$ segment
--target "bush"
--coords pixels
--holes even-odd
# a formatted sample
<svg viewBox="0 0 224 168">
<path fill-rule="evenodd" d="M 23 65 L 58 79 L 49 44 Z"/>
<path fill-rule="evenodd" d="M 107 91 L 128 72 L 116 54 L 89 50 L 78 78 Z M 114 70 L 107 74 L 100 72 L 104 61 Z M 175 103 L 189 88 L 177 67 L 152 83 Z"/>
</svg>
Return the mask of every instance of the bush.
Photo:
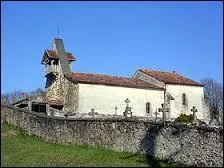
<svg viewBox="0 0 224 168">
<path fill-rule="evenodd" d="M 192 123 L 194 119 L 193 116 L 193 114 L 188 115 L 181 113 L 180 116 L 175 119 L 174 122 L 181 122 L 188 123 Z M 205 122 L 198 119 L 197 119 L 199 123 L 199 125 L 207 124 Z"/>
<path fill-rule="evenodd" d="M 174 122 L 178 122 L 191 123 L 193 122 L 193 115 L 192 114 L 188 115 L 181 113 L 180 116 L 175 119 Z"/>
</svg>

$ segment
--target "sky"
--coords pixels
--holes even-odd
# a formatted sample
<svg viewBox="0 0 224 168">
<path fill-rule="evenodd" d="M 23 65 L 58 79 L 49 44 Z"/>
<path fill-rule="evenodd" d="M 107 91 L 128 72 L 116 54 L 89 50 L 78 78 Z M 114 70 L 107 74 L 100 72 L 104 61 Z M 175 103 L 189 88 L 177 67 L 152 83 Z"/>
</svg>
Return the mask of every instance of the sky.
<svg viewBox="0 0 224 168">
<path fill-rule="evenodd" d="M 206 78 L 211 78 L 223 84 L 223 6 L 221 1 L 211 2 L 206 1 L 202 2 L 154 2 L 150 1 L 146 2 L 129 1 L 107 2 L 94 1 L 84 2 L 59 2 L 55 1 L 41 2 L 27 2 L 1 2 L 1 93 L 7 93 L 17 90 L 25 92 L 29 92 L 38 88 L 45 88 L 44 66 L 40 63 L 45 49 L 51 49 L 54 38 L 58 36 L 58 24 L 59 26 L 59 38 L 63 39 L 64 44 L 66 51 L 70 52 L 76 57 L 76 62 L 73 62 L 72 69 L 73 72 L 80 72 L 102 74 L 126 77 L 131 77 L 138 69 L 143 68 L 170 72 L 175 71 L 179 74 L 196 81 Z"/>
</svg>

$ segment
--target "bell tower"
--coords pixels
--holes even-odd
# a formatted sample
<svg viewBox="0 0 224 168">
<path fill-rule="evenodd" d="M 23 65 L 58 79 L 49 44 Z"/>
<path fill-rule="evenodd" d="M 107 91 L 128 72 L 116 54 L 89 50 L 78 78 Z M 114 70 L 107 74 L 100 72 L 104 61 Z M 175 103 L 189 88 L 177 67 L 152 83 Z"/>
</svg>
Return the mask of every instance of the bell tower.
<svg viewBox="0 0 224 168">
<path fill-rule="evenodd" d="M 55 38 L 53 43 L 52 50 L 45 50 L 44 54 L 41 61 L 41 64 L 45 65 L 45 76 L 47 79 L 45 88 L 47 88 L 56 80 L 58 76 L 63 76 L 71 73 L 71 63 L 76 60 L 75 59 L 74 56 L 70 53 L 65 51 L 64 46 L 62 39 L 56 38 Z"/>
</svg>

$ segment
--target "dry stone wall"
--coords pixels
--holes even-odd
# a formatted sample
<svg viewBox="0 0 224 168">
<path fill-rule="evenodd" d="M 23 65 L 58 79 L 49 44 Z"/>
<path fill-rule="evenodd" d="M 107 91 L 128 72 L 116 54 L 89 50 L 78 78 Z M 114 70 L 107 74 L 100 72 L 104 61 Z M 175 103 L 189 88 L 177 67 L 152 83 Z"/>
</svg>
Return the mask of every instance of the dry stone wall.
<svg viewBox="0 0 224 168">
<path fill-rule="evenodd" d="M 180 125 L 169 123 L 159 123 L 140 120 L 129 118 L 85 118 L 87 119 L 81 118 L 65 118 L 48 116 L 34 112 L 30 112 L 26 110 L 13 107 L 1 106 L 1 122 L 6 122 L 19 127 L 24 130 L 26 130 L 29 135 L 33 134 L 41 137 L 47 140 L 52 140 L 58 143 L 75 144 L 85 144 L 104 147 L 120 151 L 136 152 L 145 153 L 161 159 L 166 159 L 170 161 L 183 163 L 188 165 L 205 166 L 223 166 L 223 129 L 221 128 L 200 127 L 192 126 Z"/>
</svg>

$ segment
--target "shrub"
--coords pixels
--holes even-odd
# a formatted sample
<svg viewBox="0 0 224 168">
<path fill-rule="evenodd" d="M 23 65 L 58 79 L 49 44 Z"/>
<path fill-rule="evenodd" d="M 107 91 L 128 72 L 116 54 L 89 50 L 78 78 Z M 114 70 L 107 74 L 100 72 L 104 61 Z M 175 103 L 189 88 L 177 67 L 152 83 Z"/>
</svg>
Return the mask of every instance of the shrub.
<svg viewBox="0 0 224 168">
<path fill-rule="evenodd" d="M 193 114 L 188 115 L 181 113 L 180 116 L 175 119 L 174 122 L 181 122 L 188 123 L 192 123 L 194 119 L 193 116 Z M 198 119 L 197 119 L 199 123 L 199 125 L 207 124 L 205 122 Z"/>
<path fill-rule="evenodd" d="M 193 122 L 193 115 L 192 114 L 188 115 L 181 113 L 180 116 L 175 119 L 174 122 L 178 122 L 191 123 Z"/>
</svg>

